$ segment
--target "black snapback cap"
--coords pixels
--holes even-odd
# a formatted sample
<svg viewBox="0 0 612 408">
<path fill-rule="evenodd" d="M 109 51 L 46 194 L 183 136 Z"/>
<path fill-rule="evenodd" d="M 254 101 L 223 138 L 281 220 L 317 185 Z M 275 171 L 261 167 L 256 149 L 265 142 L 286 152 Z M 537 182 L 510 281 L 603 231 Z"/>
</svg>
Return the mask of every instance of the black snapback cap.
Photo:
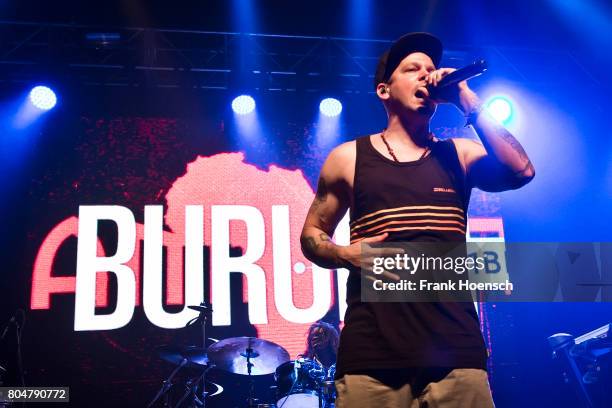
<svg viewBox="0 0 612 408">
<path fill-rule="evenodd" d="M 414 52 L 421 52 L 429 56 L 432 60 L 435 66 L 438 67 L 442 56 L 443 49 L 441 41 L 436 37 L 431 34 L 423 32 L 407 33 L 396 40 L 386 52 L 380 57 L 375 74 L 374 81 L 374 86 L 387 81 L 393 72 L 404 58 L 408 55 Z"/>
</svg>

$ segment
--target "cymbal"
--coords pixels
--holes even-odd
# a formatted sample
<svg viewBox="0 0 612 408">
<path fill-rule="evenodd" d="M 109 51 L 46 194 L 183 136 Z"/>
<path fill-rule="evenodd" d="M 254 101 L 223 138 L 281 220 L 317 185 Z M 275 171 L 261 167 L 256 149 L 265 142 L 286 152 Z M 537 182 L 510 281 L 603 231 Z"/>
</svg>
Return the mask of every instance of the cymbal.
<svg viewBox="0 0 612 408">
<path fill-rule="evenodd" d="M 277 344 L 267 340 L 251 337 L 234 337 L 222 340 L 212 345 L 208 349 L 208 354 L 211 361 L 214 362 L 216 368 L 242 375 L 248 375 L 247 360 L 248 356 L 252 365 L 251 375 L 264 375 L 274 373 L 277 367 L 283 363 L 290 360 L 289 354 L 284 348 Z"/>
<path fill-rule="evenodd" d="M 212 312 L 212 308 L 209 306 L 196 305 L 194 306 L 187 306 L 189 309 L 197 311 L 201 313 L 204 312 L 208 313 Z"/>
<path fill-rule="evenodd" d="M 187 364 L 192 367 L 202 368 L 208 365 L 208 358 L 205 349 L 193 346 L 181 347 L 170 345 L 164 345 L 157 348 L 158 355 L 164 360 L 177 365 L 182 363 L 183 359 L 187 359 Z"/>
</svg>

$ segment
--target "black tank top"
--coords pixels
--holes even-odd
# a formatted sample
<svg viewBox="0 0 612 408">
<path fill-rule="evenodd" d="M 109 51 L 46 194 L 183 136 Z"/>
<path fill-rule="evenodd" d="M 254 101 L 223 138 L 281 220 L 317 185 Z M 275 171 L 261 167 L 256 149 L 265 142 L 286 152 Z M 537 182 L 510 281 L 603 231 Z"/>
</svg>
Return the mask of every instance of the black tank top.
<svg viewBox="0 0 612 408">
<path fill-rule="evenodd" d="M 354 204 L 350 213 L 351 241 L 388 232 L 389 236 L 386 241 L 412 241 L 425 242 L 448 241 L 465 241 L 467 224 L 466 216 L 470 193 L 453 142 L 449 140 L 434 142 L 429 155 L 417 161 L 399 163 L 385 157 L 374 148 L 368 135 L 356 140 L 356 164 L 353 188 Z M 347 284 L 347 308 L 344 327 L 341 334 L 336 375 L 337 379 L 347 373 L 356 373 L 374 369 L 392 369 L 434 367 L 486 369 L 486 351 L 474 303 L 388 303 L 362 302 L 360 296 L 360 279 L 358 270 L 351 270 Z"/>
</svg>

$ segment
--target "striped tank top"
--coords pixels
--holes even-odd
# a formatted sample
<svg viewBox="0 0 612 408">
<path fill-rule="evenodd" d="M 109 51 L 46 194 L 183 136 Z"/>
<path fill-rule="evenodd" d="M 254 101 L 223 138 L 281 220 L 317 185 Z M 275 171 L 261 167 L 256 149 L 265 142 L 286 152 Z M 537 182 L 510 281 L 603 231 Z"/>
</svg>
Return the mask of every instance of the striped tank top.
<svg viewBox="0 0 612 408">
<path fill-rule="evenodd" d="M 387 158 L 374 148 L 368 135 L 356 140 L 356 163 L 353 187 L 354 203 L 350 211 L 350 224 L 351 242 L 388 232 L 387 241 L 437 242 L 452 241 L 465 241 L 467 224 L 466 216 L 470 193 L 453 142 L 449 140 L 434 142 L 429 155 L 416 161 L 399 163 Z M 360 294 L 360 278 L 358 270 L 351 270 L 347 284 L 347 308 L 344 327 L 341 334 L 337 365 L 336 379 L 347 373 L 358 373 L 373 369 L 396 369 L 434 367 L 455 368 L 486 368 L 486 352 L 474 303 L 416 303 L 412 302 L 392 303 L 362 302 Z"/>
</svg>

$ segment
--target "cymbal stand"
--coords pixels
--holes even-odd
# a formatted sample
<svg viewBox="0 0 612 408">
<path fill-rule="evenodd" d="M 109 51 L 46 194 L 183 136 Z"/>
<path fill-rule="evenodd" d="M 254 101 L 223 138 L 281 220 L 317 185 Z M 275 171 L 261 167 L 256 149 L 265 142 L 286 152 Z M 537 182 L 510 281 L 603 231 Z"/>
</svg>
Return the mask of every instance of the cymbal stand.
<svg viewBox="0 0 612 408">
<path fill-rule="evenodd" d="M 205 351 L 207 349 L 206 342 L 206 326 L 208 315 L 213 312 L 212 305 L 203 300 L 199 305 L 204 309 L 199 313 L 198 320 L 200 320 L 202 332 L 202 347 Z M 200 377 L 198 381 L 202 380 L 201 381 L 201 395 L 203 403 L 202 407 L 205 406 L 205 401 L 207 393 L 206 390 L 206 374 L 208 370 L 212 366 L 208 366 Z"/>
<path fill-rule="evenodd" d="M 254 397 L 254 383 L 252 373 L 252 369 L 254 365 L 251 361 L 251 358 L 255 358 L 260 355 L 252 348 L 249 339 L 249 346 L 241 355 L 247 359 L 247 372 L 249 380 L 249 388 L 248 407 L 250 408 L 255 407 L 256 401 L 253 397 Z"/>
<path fill-rule="evenodd" d="M 206 402 L 207 392 L 202 389 L 201 398 L 198 398 L 197 391 L 197 386 L 201 381 L 205 381 L 205 377 L 207 372 L 210 368 L 214 367 L 214 363 L 206 367 L 200 376 L 196 379 L 187 381 L 186 386 L 186 391 L 178 402 L 175 406 L 175 408 L 179 408 L 184 401 L 190 396 L 191 396 L 193 404 L 188 406 L 193 407 L 205 407 Z"/>
<path fill-rule="evenodd" d="M 147 406 L 147 408 L 151 408 L 162 396 L 167 395 L 164 403 L 164 407 L 168 407 L 169 403 L 167 393 L 172 386 L 172 380 L 175 376 L 180 370 L 180 369 L 186 365 L 188 361 L 187 358 L 183 358 L 180 364 L 175 368 L 167 379 L 163 381 L 162 386 L 151 402 Z"/>
</svg>

